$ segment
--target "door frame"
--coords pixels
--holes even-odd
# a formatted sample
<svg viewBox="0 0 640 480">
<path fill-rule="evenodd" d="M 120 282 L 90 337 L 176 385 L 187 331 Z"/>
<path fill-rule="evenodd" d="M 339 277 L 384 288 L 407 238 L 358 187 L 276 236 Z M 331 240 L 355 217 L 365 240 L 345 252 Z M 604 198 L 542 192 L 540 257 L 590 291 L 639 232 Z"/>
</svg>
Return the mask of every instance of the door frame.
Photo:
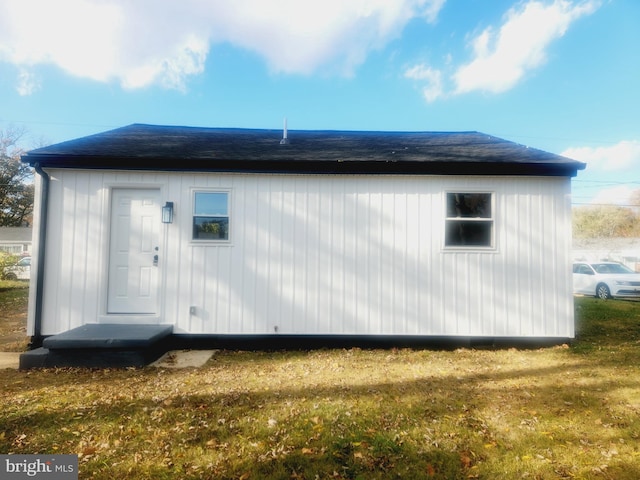
<svg viewBox="0 0 640 480">
<path fill-rule="evenodd" d="M 158 295 L 157 310 L 155 314 L 136 314 L 108 313 L 109 268 L 111 241 L 111 226 L 113 191 L 122 189 L 139 190 L 155 190 L 159 192 L 159 209 L 166 197 L 167 184 L 155 182 L 149 183 L 134 182 L 128 183 L 114 182 L 103 184 L 105 192 L 102 213 L 102 221 L 103 229 L 102 236 L 105 247 L 102 252 L 100 263 L 100 276 L 98 293 L 100 314 L 97 319 L 97 323 L 130 324 L 157 324 L 162 323 L 164 304 L 162 300 L 162 293 L 165 289 L 167 265 L 161 260 L 166 258 L 167 225 L 161 223 L 158 239 L 160 261 L 157 284 Z"/>
</svg>

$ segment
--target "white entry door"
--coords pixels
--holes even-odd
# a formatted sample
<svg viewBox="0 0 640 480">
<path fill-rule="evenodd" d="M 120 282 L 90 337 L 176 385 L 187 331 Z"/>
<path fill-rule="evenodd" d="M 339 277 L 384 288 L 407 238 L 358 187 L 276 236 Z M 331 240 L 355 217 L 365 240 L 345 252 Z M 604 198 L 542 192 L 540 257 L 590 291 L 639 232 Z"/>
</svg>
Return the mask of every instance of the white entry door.
<svg viewBox="0 0 640 480">
<path fill-rule="evenodd" d="M 108 286 L 107 313 L 116 314 L 156 314 L 158 309 L 159 242 L 161 219 L 160 190 L 130 189 L 112 189 L 109 273 Z"/>
</svg>

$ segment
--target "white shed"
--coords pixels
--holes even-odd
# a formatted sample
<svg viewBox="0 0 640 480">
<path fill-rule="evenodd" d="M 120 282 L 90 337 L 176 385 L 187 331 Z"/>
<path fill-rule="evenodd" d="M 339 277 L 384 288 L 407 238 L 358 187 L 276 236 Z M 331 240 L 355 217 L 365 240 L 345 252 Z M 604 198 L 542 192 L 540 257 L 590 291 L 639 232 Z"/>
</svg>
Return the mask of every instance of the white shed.
<svg viewBox="0 0 640 480">
<path fill-rule="evenodd" d="M 295 339 L 386 339 L 394 341 L 447 338 L 488 340 L 521 339 L 561 342 L 574 337 L 572 282 L 570 180 L 585 164 L 480 133 L 290 131 L 286 142 L 281 131 L 133 125 L 35 150 L 22 157 L 37 170 L 36 234 L 28 331 L 35 341 L 88 324 L 171 325 L 174 338 L 222 344 L 228 341 Z"/>
</svg>

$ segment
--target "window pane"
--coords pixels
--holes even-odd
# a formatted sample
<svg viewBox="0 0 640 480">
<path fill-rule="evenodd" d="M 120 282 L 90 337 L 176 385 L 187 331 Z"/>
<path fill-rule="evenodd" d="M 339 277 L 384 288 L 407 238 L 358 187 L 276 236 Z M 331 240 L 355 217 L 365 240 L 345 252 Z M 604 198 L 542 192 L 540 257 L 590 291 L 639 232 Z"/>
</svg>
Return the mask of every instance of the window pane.
<svg viewBox="0 0 640 480">
<path fill-rule="evenodd" d="M 492 221 L 464 221 L 448 220 L 446 227 L 446 231 L 445 246 L 484 246 L 488 247 L 492 246 Z"/>
<path fill-rule="evenodd" d="M 194 217 L 193 232 L 193 239 L 213 239 L 228 240 L 229 230 L 229 221 L 228 217 L 198 217 Z"/>
<path fill-rule="evenodd" d="M 199 216 L 228 216 L 228 193 L 224 192 L 196 192 L 195 196 L 194 215 Z"/>
<path fill-rule="evenodd" d="M 491 218 L 491 193 L 447 193 L 447 217 L 486 218 Z"/>
</svg>

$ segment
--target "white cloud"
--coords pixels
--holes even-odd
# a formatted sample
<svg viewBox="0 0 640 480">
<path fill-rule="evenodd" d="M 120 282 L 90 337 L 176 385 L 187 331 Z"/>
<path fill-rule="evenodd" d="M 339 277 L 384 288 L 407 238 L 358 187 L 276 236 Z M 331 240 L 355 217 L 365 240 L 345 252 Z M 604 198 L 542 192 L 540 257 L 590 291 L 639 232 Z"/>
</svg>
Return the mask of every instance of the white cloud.
<svg viewBox="0 0 640 480">
<path fill-rule="evenodd" d="M 485 29 L 470 42 L 475 56 L 471 62 L 458 68 L 453 77 L 456 86 L 455 93 L 460 94 L 478 90 L 499 93 L 510 89 L 529 71 L 543 64 L 546 60 L 548 48 L 553 41 L 563 36 L 573 21 L 585 15 L 593 13 L 599 6 L 599 0 L 575 2 L 564 0 L 556 0 L 550 3 L 532 0 L 508 11 L 503 24 L 496 30 L 490 27 Z"/>
<path fill-rule="evenodd" d="M 32 73 L 23 69 L 19 74 L 16 89 L 20 96 L 28 96 L 40 89 L 40 83 L 36 76 Z"/>
<path fill-rule="evenodd" d="M 431 23 L 435 22 L 440 11 L 446 2 L 446 0 L 433 0 L 426 2 L 424 9 L 423 15 L 427 20 L 427 21 Z"/>
<path fill-rule="evenodd" d="M 562 151 L 561 155 L 587 163 L 587 167 L 584 174 L 579 176 L 579 181 L 576 185 L 577 188 L 585 189 L 590 203 L 597 204 L 630 205 L 633 192 L 638 190 L 638 172 L 640 172 L 640 141 L 634 140 L 630 141 L 625 140 L 606 147 L 572 147 Z M 597 192 L 592 192 L 595 187 Z"/>
<path fill-rule="evenodd" d="M 621 141 L 614 145 L 607 147 L 571 147 L 562 152 L 561 155 L 587 163 L 588 169 L 608 172 L 628 170 L 637 172 L 640 171 L 640 141 Z"/>
<path fill-rule="evenodd" d="M 600 190 L 591 200 L 590 203 L 597 205 L 622 205 L 626 206 L 631 204 L 632 200 L 632 196 L 636 190 L 626 185 L 621 185 L 619 186 L 613 187 Z"/>
<path fill-rule="evenodd" d="M 442 75 L 441 71 L 434 69 L 423 64 L 420 64 L 406 69 L 404 73 L 404 77 L 409 79 L 427 83 L 422 88 L 423 95 L 426 101 L 430 103 L 441 97 L 443 93 Z"/>
<path fill-rule="evenodd" d="M 335 66 L 336 71 L 348 75 L 363 61 L 371 50 L 380 47 L 399 34 L 409 20 L 418 16 L 431 23 L 435 20 L 445 0 L 326 0 L 322 1 L 282 0 L 266 2 L 262 0 L 184 0 L 177 2 L 150 0 L 3 0 L 0 6 L 0 60 L 14 64 L 23 70 L 39 64 L 53 64 L 70 74 L 103 82 L 117 80 L 126 88 L 137 88 L 156 83 L 171 88 L 184 88 L 188 77 L 203 72 L 211 43 L 227 43 L 259 53 L 274 72 L 307 74 L 327 65 Z"/>
</svg>

